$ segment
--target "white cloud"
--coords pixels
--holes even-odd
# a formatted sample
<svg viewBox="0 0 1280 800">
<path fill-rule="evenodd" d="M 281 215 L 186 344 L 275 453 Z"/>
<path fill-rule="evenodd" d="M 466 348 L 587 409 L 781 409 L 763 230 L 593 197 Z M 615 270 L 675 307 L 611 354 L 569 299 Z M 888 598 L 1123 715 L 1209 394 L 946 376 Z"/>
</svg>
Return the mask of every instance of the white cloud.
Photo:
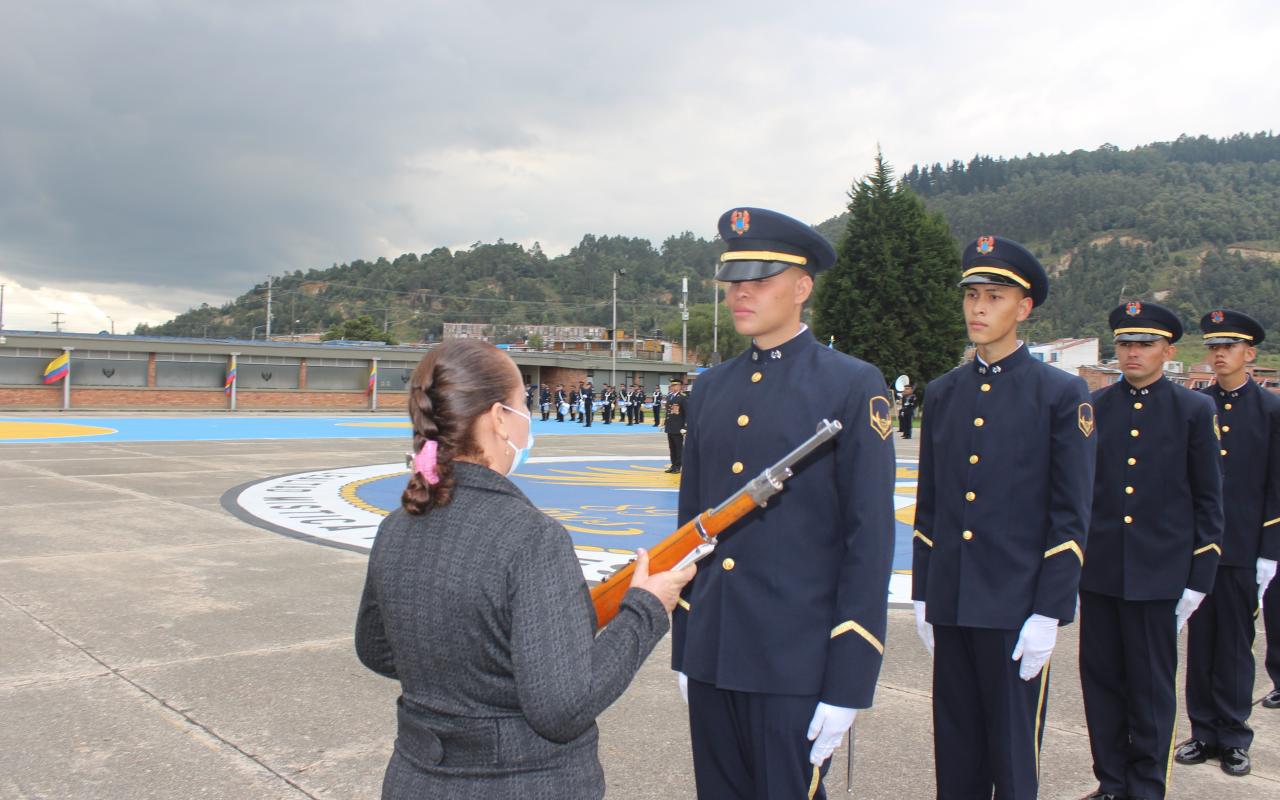
<svg viewBox="0 0 1280 800">
<path fill-rule="evenodd" d="M 877 142 L 899 170 L 920 162 L 1140 144 L 1185 133 L 1219 135 L 1272 128 L 1280 98 L 1274 42 L 1280 39 L 1280 7 L 1264 2 L 1080 2 L 1069 4 L 836 1 L 786 5 L 744 0 L 727 7 L 660 1 L 645 4 L 380 2 L 232 3 L 85 0 L 71 15 L 50 4 L 18 4 L 0 29 L 0 187 L 0 268 L 25 284 L 74 293 L 91 281 L 135 308 L 133 320 L 196 297 L 214 302 L 240 293 L 269 274 L 477 241 L 541 242 L 550 255 L 565 251 L 587 233 L 663 237 L 687 230 L 711 237 L 718 214 L 735 203 L 766 205 L 815 222 L 841 211 L 849 185 L 870 169 Z"/>
<path fill-rule="evenodd" d="M 144 299 L 155 294 L 154 290 L 139 286 L 121 286 L 109 291 L 83 291 L 40 285 L 25 285 L 0 273 L 0 284 L 5 284 L 3 326 L 5 330 L 54 330 L 54 312 L 61 312 L 62 330 L 76 332 L 114 331 L 119 334 L 132 332 L 139 323 L 158 324 L 193 305 L 203 301 L 197 293 L 187 292 L 175 295 L 167 292 L 163 302 Z"/>
</svg>

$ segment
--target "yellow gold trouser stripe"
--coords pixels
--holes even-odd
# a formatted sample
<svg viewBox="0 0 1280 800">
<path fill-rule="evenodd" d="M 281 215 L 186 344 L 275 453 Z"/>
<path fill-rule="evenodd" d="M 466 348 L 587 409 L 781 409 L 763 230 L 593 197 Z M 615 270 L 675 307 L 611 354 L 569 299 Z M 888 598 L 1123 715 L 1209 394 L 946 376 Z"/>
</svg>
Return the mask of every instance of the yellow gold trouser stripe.
<svg viewBox="0 0 1280 800">
<path fill-rule="evenodd" d="M 914 531 L 913 538 L 918 538 L 928 546 L 931 548 L 933 547 L 933 541 L 927 537 L 919 530 Z"/>
<path fill-rule="evenodd" d="M 1268 527 L 1275 524 L 1280 523 L 1280 517 L 1277 518 L 1264 522 L 1263 527 Z"/>
<path fill-rule="evenodd" d="M 1082 566 L 1084 562 L 1084 557 L 1080 548 L 1076 542 L 1072 540 L 1059 545 L 1046 551 L 1044 556 L 1045 560 L 1059 553 L 1069 551 L 1073 552 L 1077 556 Z"/>
<path fill-rule="evenodd" d="M 1030 290 L 1031 286 L 1030 282 L 1025 279 L 1020 275 L 1012 271 L 993 267 L 975 267 L 963 273 L 962 277 L 966 278 L 976 274 L 994 274 L 1003 276 L 1012 280 L 1025 289 Z"/>
<path fill-rule="evenodd" d="M 690 611 L 691 607 L 689 603 L 683 598 L 678 598 L 677 602 L 678 606 L 682 608 L 686 611 Z"/>
<path fill-rule="evenodd" d="M 1034 738 L 1033 743 L 1035 757 L 1036 775 L 1040 775 L 1040 764 L 1041 734 L 1043 719 L 1043 713 L 1047 690 L 1050 668 L 1050 662 L 1046 662 L 1041 672 L 1041 681 L 1033 734 Z"/>
<path fill-rule="evenodd" d="M 1220 557 L 1222 554 L 1222 550 L 1215 542 L 1197 549 L 1193 553 L 1194 557 L 1212 550 L 1217 552 Z"/>
<path fill-rule="evenodd" d="M 848 620 L 834 627 L 829 637 L 833 639 L 840 635 L 850 631 L 856 632 L 875 648 L 879 654 L 883 655 L 884 651 L 884 646 L 877 638 L 866 629 L 858 623 L 852 620 Z"/>
<path fill-rule="evenodd" d="M 811 781 L 808 792 L 808 799 L 813 800 L 820 784 L 821 775 L 820 774 L 820 766 L 814 766 Z"/>
<path fill-rule="evenodd" d="M 807 265 L 807 257 L 774 251 L 742 251 L 727 251 L 721 255 L 721 261 L 757 260 L 762 261 L 776 261 L 800 265 Z"/>
</svg>

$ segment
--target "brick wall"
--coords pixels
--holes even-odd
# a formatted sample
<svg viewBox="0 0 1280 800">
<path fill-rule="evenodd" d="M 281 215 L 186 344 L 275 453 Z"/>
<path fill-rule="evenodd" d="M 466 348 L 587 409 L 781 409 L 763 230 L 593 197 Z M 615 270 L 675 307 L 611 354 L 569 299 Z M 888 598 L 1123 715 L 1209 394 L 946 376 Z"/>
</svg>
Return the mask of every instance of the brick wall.
<svg viewBox="0 0 1280 800">
<path fill-rule="evenodd" d="M 229 400 L 221 389 L 161 389 L 98 387 L 73 387 L 71 391 L 71 410 L 228 410 Z M 349 392 L 289 390 L 274 391 L 258 390 L 239 390 L 237 394 L 238 411 L 259 410 L 368 410 L 370 398 L 362 391 Z M 0 409 L 59 410 L 62 406 L 63 390 L 60 383 L 52 386 L 0 387 Z M 407 392 L 379 391 L 379 412 L 404 413 L 407 402 Z"/>
<path fill-rule="evenodd" d="M 563 384 L 566 391 L 571 387 L 576 387 L 578 383 L 587 381 L 587 370 L 570 368 L 552 367 L 542 367 L 541 372 L 541 382 L 548 385 L 553 391 L 557 384 Z"/>
</svg>

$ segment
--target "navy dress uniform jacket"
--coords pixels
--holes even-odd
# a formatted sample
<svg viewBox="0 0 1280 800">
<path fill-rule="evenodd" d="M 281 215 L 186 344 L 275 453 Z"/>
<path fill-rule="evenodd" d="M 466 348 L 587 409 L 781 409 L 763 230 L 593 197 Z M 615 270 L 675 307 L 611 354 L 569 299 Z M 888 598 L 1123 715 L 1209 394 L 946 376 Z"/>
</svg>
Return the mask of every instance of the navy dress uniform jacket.
<svg viewBox="0 0 1280 800">
<path fill-rule="evenodd" d="M 1225 523 L 1220 564 L 1226 566 L 1255 568 L 1257 557 L 1280 561 L 1280 398 L 1250 380 L 1236 391 L 1227 391 L 1216 385 L 1205 388 L 1202 392 L 1215 400 L 1221 434 L 1221 453 L 1223 460 L 1223 497 Z"/>
<path fill-rule="evenodd" d="M 1099 441 L 1093 512 L 1081 589 L 1127 600 L 1177 600 L 1185 588 L 1210 593 L 1221 553 L 1223 522 L 1221 460 L 1214 404 L 1208 397 L 1162 378 L 1144 389 L 1136 389 L 1123 380 L 1094 392 Z"/>
<path fill-rule="evenodd" d="M 882 374 L 870 364 L 821 346 L 807 329 L 779 347 L 764 351 L 753 346 L 737 357 L 700 375 L 688 403 L 686 451 L 679 501 L 680 524 L 719 503 L 809 437 L 823 418 L 841 421 L 843 432 L 799 465 L 783 491 L 724 533 L 714 554 L 702 562 L 673 616 L 673 668 L 698 681 L 731 691 L 816 696 L 829 705 L 870 708 L 883 656 L 895 526 L 893 502 L 895 471 L 890 400 Z"/>
<path fill-rule="evenodd" d="M 926 389 L 913 548 L 913 600 L 927 602 L 927 619 L 934 624 L 1018 630 L 1033 612 L 1068 623 L 1073 618 L 1091 504 L 1096 440 L 1092 410 L 1085 381 L 1035 359 L 1022 346 L 996 364 L 971 363 L 957 368 L 930 383 Z"/>
</svg>

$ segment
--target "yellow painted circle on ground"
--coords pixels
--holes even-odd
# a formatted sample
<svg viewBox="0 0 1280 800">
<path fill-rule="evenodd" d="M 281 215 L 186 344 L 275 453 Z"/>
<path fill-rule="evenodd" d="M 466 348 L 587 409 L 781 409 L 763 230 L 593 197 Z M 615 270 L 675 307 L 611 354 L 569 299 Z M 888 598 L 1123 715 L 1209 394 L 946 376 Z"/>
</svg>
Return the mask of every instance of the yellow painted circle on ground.
<svg viewBox="0 0 1280 800">
<path fill-rule="evenodd" d="M 337 426 L 346 427 L 390 428 L 412 428 L 412 423 L 405 421 L 401 422 L 352 422 L 336 423 Z"/>
<path fill-rule="evenodd" d="M 63 423 L 0 421 L 0 440 L 9 439 L 29 439 L 62 438 L 88 436 L 100 436 L 116 433 L 115 429 L 94 426 Z"/>
</svg>

